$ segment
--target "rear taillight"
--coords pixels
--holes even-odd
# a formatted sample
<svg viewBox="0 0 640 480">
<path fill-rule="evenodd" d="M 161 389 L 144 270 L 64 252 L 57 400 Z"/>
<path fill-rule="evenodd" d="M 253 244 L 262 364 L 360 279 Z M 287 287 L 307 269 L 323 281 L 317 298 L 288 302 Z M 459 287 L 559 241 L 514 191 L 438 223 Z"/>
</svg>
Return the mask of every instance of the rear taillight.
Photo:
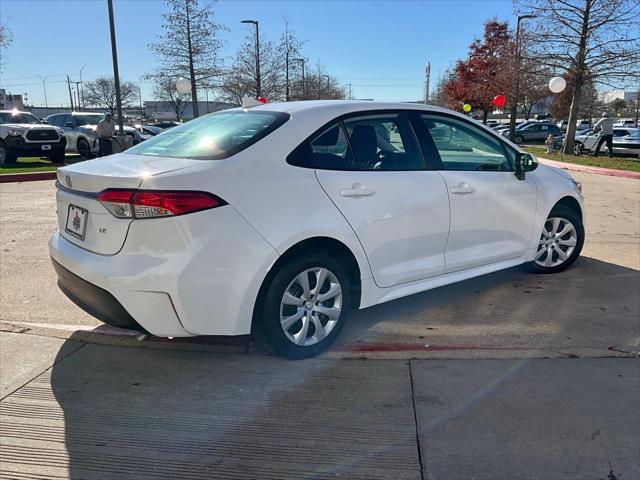
<svg viewBox="0 0 640 480">
<path fill-rule="evenodd" d="M 215 208 L 227 204 L 223 200 L 211 194 L 203 192 L 134 190 L 109 189 L 98 194 L 97 198 L 116 218 L 154 218 L 174 216 Z"/>
</svg>

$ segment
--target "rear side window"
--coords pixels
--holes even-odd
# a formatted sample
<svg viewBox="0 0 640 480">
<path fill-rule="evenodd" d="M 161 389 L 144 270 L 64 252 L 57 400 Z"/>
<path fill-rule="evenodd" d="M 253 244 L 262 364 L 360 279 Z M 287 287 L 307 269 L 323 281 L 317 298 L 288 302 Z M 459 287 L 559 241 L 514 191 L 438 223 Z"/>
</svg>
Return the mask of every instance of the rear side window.
<svg viewBox="0 0 640 480">
<path fill-rule="evenodd" d="M 288 120 L 289 114 L 278 112 L 254 111 L 235 111 L 217 113 L 204 116 L 191 121 L 183 125 L 170 129 L 127 150 L 128 153 L 156 156 L 177 157 L 197 159 L 222 159 L 233 155 L 243 150 L 272 132 Z"/>
<path fill-rule="evenodd" d="M 350 151 L 348 141 L 344 130 L 340 122 L 336 122 L 328 127 L 312 138 L 304 142 L 291 153 L 287 159 L 287 162 L 293 165 L 302 167 L 332 170 L 355 170 L 356 166 Z"/>
</svg>

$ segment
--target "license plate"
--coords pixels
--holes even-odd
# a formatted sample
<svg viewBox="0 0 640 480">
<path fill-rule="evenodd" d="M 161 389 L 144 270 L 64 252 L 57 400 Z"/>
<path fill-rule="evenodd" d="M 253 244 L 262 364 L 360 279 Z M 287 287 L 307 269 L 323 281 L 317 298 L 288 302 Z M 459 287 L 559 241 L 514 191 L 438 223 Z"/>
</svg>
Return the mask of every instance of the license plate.
<svg viewBox="0 0 640 480">
<path fill-rule="evenodd" d="M 51 145 L 46 144 L 41 146 L 41 149 L 47 151 L 47 150 L 51 150 Z"/>
<path fill-rule="evenodd" d="M 84 240 L 88 215 L 88 211 L 74 205 L 69 205 L 65 231 L 71 235 L 81 240 Z"/>
</svg>

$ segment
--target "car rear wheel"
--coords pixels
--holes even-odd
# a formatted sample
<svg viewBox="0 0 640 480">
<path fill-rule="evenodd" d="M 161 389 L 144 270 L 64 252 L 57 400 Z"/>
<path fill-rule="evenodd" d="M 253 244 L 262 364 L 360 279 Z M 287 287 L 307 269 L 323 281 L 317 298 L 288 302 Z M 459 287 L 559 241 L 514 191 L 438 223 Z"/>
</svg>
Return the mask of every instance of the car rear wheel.
<svg viewBox="0 0 640 480">
<path fill-rule="evenodd" d="M 515 135 L 517 136 L 514 138 L 515 143 L 519 145 L 523 143 L 524 139 L 523 136 L 519 135 Z"/>
<path fill-rule="evenodd" d="M 282 266 L 273 278 L 266 292 L 262 317 L 262 322 L 267 340 L 277 353 L 286 357 L 296 359 L 312 357 L 323 351 L 335 340 L 344 326 L 351 302 L 351 291 L 348 272 L 334 257 L 323 251 L 315 251 L 293 259 Z"/>
<path fill-rule="evenodd" d="M 91 152 L 89 144 L 86 139 L 82 138 L 80 138 L 77 143 L 77 150 L 80 155 L 81 159 L 86 160 L 91 158 Z"/>
<path fill-rule="evenodd" d="M 584 241 L 584 228 L 581 217 L 574 211 L 563 206 L 556 206 L 551 212 L 543 227 L 535 259 L 527 264 L 528 269 L 536 273 L 556 273 L 564 270 L 573 264 L 577 259 L 582 249 Z"/>
</svg>

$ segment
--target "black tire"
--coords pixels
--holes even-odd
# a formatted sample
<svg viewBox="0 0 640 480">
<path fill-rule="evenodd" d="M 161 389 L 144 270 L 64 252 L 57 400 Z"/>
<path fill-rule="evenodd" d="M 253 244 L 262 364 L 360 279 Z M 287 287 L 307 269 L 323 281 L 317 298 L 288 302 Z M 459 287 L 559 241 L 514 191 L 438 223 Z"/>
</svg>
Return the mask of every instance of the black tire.
<svg viewBox="0 0 640 480">
<path fill-rule="evenodd" d="M 64 163 L 65 159 L 65 153 L 64 149 L 59 149 L 50 154 L 48 158 L 51 162 L 56 164 L 60 164 Z"/>
<path fill-rule="evenodd" d="M 89 144 L 87 140 L 83 138 L 79 138 L 81 139 L 78 139 L 76 148 L 82 160 L 87 160 L 91 158 L 92 158 L 90 145 Z"/>
<path fill-rule="evenodd" d="M 268 342 L 278 355 L 293 359 L 300 359 L 316 356 L 330 346 L 340 333 L 346 322 L 352 300 L 352 288 L 349 274 L 337 258 L 321 250 L 312 250 L 302 255 L 292 258 L 280 267 L 272 278 L 264 296 L 259 320 L 265 336 Z M 304 346 L 296 345 L 287 335 L 281 325 L 281 304 L 286 290 L 291 291 L 300 285 L 289 286 L 298 275 L 311 268 L 326 268 L 337 280 L 341 288 L 340 313 L 333 327 L 323 339 L 312 345 Z M 303 318 L 289 327 L 289 334 L 294 335 L 302 331 Z M 310 321 L 306 337 L 311 341 L 315 341 L 315 323 Z M 330 317 L 316 313 L 325 328 Z M 309 275 L 309 285 L 312 291 L 315 285 L 313 275 Z M 304 307 L 286 306 L 299 312 Z M 336 305 L 328 305 L 326 301 L 322 306 L 329 307 Z M 324 288 L 328 285 L 323 283 Z"/>
<path fill-rule="evenodd" d="M 583 145 L 579 142 L 575 142 L 573 151 L 574 155 L 581 155 L 583 152 Z"/>
<path fill-rule="evenodd" d="M 566 260 L 560 264 L 555 266 L 544 266 L 532 261 L 525 264 L 525 268 L 534 273 L 540 273 L 544 274 L 560 272 L 568 268 L 576 261 L 580 254 L 584 244 L 585 234 L 583 223 L 580 215 L 573 210 L 561 205 L 556 205 L 549 214 L 548 219 L 553 218 L 560 218 L 569 222 L 574 226 L 576 233 L 576 244 L 574 249 Z"/>
<path fill-rule="evenodd" d="M 17 157 L 14 153 L 9 150 L 7 146 L 4 142 L 0 141 L 0 165 L 9 165 L 13 164 L 17 161 Z"/>
<path fill-rule="evenodd" d="M 521 135 L 516 135 L 514 139 L 514 142 L 519 145 L 523 143 L 524 139 Z"/>
</svg>

